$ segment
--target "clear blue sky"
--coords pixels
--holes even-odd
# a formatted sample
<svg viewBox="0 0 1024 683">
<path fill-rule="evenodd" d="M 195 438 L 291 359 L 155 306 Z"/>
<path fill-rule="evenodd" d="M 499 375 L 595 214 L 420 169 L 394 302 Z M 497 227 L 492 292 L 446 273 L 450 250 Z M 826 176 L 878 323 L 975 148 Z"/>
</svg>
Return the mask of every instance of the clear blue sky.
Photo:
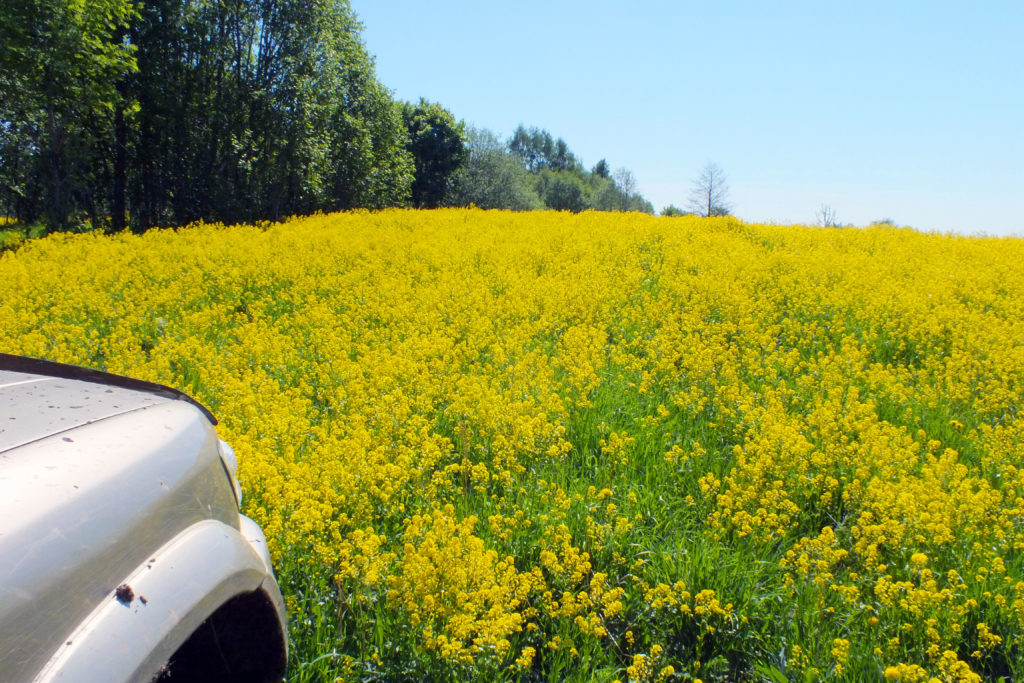
<svg viewBox="0 0 1024 683">
<path fill-rule="evenodd" d="M 522 0 L 512 3 L 477 0 L 352 0 L 352 7 L 364 26 L 363 41 L 376 58 L 378 78 L 402 100 L 436 100 L 465 122 L 508 137 L 517 125 L 537 126 L 563 138 L 588 168 L 601 159 L 634 172 L 640 190 L 659 210 L 670 203 L 685 206 L 694 177 L 709 160 L 726 172 L 734 214 L 748 221 L 811 224 L 823 203 L 832 206 L 840 222 L 861 225 L 883 218 L 924 230 L 1024 235 L 1024 1 L 904 2 L 738 2 Z"/>
</svg>

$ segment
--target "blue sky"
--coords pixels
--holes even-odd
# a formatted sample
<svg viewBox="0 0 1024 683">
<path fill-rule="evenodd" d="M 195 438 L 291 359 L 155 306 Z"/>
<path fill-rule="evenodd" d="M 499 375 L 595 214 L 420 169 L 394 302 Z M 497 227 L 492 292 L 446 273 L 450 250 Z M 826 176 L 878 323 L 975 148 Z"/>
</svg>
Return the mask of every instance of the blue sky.
<svg viewBox="0 0 1024 683">
<path fill-rule="evenodd" d="M 812 223 L 823 203 L 832 206 L 840 222 L 861 225 L 884 218 L 923 230 L 1024 235 L 1024 2 L 729 2 L 621 2 L 442 0 L 351 0 L 352 7 L 364 26 L 363 41 L 376 59 L 378 78 L 402 100 L 436 100 L 465 122 L 508 137 L 517 125 L 537 126 L 563 138 L 589 169 L 600 159 L 633 172 L 640 190 L 659 210 L 670 203 L 684 207 L 694 178 L 709 160 L 726 172 L 734 214 L 750 222 Z"/>
</svg>

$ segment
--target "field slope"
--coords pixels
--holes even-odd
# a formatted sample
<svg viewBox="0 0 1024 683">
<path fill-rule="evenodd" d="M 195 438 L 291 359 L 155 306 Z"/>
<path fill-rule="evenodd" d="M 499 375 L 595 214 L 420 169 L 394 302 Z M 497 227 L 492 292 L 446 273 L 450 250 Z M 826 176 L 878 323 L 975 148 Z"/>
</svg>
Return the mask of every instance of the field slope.
<svg viewBox="0 0 1024 683">
<path fill-rule="evenodd" d="M 928 235 L 890 228 L 855 230 L 750 225 L 731 219 L 657 218 L 636 214 L 557 214 L 441 210 L 319 215 L 272 226 L 204 226 L 132 236 L 51 236 L 0 256 L 0 350 L 83 364 L 179 386 L 210 406 L 239 456 L 246 512 L 266 528 L 289 607 L 292 653 L 290 680 L 842 680 L 967 681 L 1024 675 L 1024 241 Z"/>
</svg>

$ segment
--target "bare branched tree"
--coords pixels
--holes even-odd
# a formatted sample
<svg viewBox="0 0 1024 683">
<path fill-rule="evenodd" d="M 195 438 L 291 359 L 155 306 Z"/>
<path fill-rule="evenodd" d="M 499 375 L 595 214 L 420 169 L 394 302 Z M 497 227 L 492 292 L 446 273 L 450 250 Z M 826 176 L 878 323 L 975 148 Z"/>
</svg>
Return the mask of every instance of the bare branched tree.
<svg viewBox="0 0 1024 683">
<path fill-rule="evenodd" d="M 696 214 L 702 216 L 717 216 L 728 215 L 730 211 L 728 196 L 729 192 L 724 172 L 716 163 L 708 162 L 701 171 L 699 176 L 694 180 L 689 201 L 689 207 Z"/>
<path fill-rule="evenodd" d="M 617 168 L 612 177 L 616 186 L 628 195 L 636 194 L 637 190 L 636 180 L 632 172 L 625 168 Z"/>
<path fill-rule="evenodd" d="M 818 223 L 823 227 L 833 227 L 837 225 L 836 218 L 836 212 L 829 204 L 822 204 L 816 215 Z"/>
</svg>

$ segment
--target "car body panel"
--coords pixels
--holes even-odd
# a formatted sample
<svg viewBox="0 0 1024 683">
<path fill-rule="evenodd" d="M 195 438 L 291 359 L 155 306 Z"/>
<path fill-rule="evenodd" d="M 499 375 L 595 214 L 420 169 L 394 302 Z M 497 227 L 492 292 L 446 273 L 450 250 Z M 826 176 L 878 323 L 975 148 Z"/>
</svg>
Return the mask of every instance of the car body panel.
<svg viewBox="0 0 1024 683">
<path fill-rule="evenodd" d="M 138 391 L 129 391 L 87 382 L 0 370 L 0 453 L 39 439 L 87 424 L 145 407 L 168 402 L 168 399 Z"/>
<path fill-rule="evenodd" d="M 192 526 L 155 553 L 153 558 L 127 577 L 120 591 L 112 591 L 74 632 L 70 633 L 35 679 L 36 683 L 64 680 L 71 681 L 89 680 L 149 682 L 175 651 L 202 622 L 222 604 L 240 592 L 264 590 L 280 605 L 282 601 L 276 585 L 267 581 L 266 566 L 239 531 L 215 520 L 206 520 Z M 202 576 L 197 575 L 195 567 L 203 567 Z"/>
<path fill-rule="evenodd" d="M 221 454 L 230 450 L 220 442 L 206 410 L 168 390 L 156 393 L 102 382 L 104 375 L 93 373 L 85 380 L 10 371 L 0 362 L 0 629 L 0 679 L 29 680 L 46 672 L 72 671 L 54 664 L 54 656 L 73 664 L 89 651 L 102 660 L 103 649 L 82 649 L 88 643 L 123 630 L 124 645 L 140 652 L 130 681 L 154 661 L 167 658 L 188 634 L 187 630 L 206 618 L 232 592 L 263 590 L 276 610 L 283 634 L 284 611 L 261 530 L 238 512 L 237 482 Z M 132 577 L 146 577 L 154 596 L 165 596 L 162 608 L 174 611 L 174 619 L 139 618 L 125 623 L 115 591 Z M 173 568 L 154 572 L 157 550 L 173 547 L 180 557 Z M 72 635 L 88 624 L 88 636 L 76 647 Z M 217 538 L 230 540 L 210 542 L 210 525 L 215 525 Z"/>
<path fill-rule="evenodd" d="M 212 425 L 216 425 L 217 421 L 214 415 L 202 404 L 184 392 L 164 385 L 87 368 L 40 359 L 14 355 L 0 352 L 0 372 L 74 380 L 104 385 L 109 388 L 116 387 L 190 403 L 206 416 Z"/>
</svg>

